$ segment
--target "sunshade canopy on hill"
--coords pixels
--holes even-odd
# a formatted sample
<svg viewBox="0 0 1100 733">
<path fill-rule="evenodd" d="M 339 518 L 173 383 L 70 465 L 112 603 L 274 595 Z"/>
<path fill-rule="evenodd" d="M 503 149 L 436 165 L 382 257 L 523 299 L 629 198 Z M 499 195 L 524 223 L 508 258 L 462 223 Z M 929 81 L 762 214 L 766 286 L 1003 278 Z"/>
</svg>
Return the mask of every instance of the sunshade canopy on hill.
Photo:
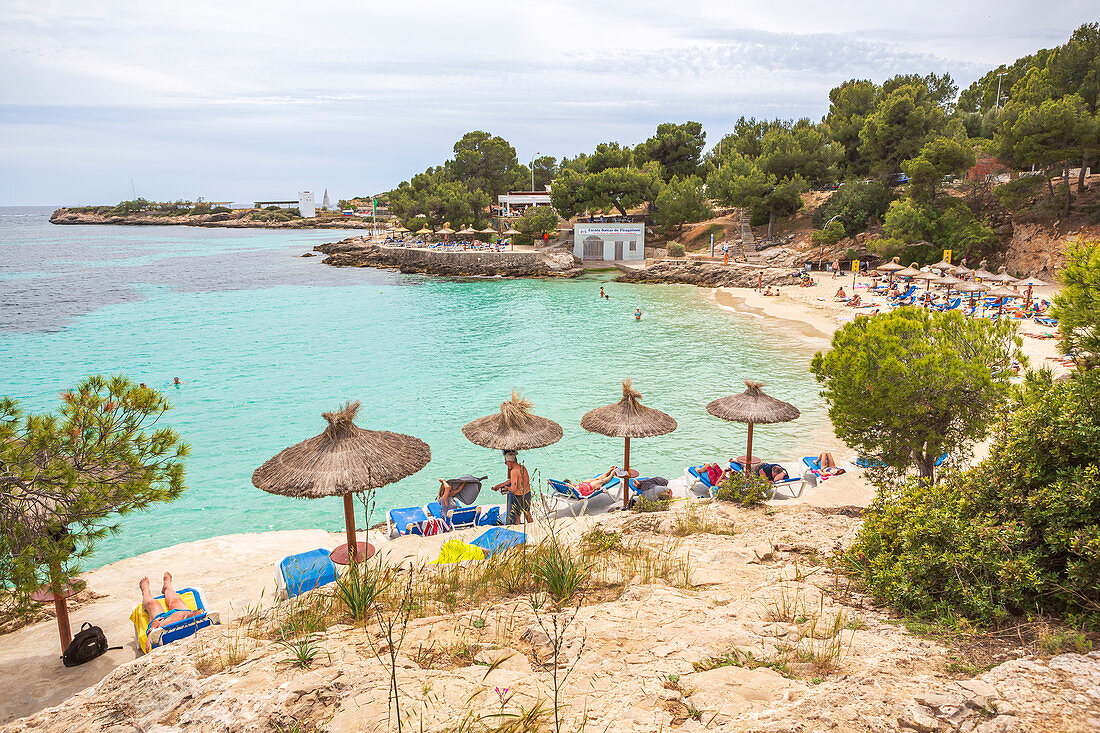
<svg viewBox="0 0 1100 733">
<path fill-rule="evenodd" d="M 625 439 L 624 457 L 624 470 L 629 472 L 630 468 L 629 461 L 630 439 L 663 435 L 674 431 L 677 426 L 677 421 L 665 412 L 641 405 L 642 395 L 632 387 L 632 380 L 627 379 L 622 382 L 622 398 L 619 402 L 591 410 L 582 417 L 581 427 L 590 432 L 595 432 L 612 437 L 620 437 Z M 625 479 L 623 494 L 623 504 L 625 509 L 629 500 L 629 479 Z"/>
<path fill-rule="evenodd" d="M 552 420 L 535 415 L 530 411 L 534 406 L 530 401 L 513 391 L 510 400 L 501 403 L 499 412 L 471 421 L 461 429 L 467 439 L 479 446 L 494 449 L 516 451 L 544 447 L 559 441 L 563 435 L 562 427 Z"/>
<path fill-rule="evenodd" d="M 415 437 L 386 431 L 365 430 L 355 425 L 353 421 L 361 403 L 349 401 L 341 410 L 321 414 L 329 424 L 321 434 L 283 450 L 254 471 L 252 481 L 255 486 L 267 492 L 297 498 L 343 497 L 349 556 L 355 557 L 355 533 L 352 494 L 383 487 L 418 472 L 430 461 L 430 446 Z"/>
</svg>

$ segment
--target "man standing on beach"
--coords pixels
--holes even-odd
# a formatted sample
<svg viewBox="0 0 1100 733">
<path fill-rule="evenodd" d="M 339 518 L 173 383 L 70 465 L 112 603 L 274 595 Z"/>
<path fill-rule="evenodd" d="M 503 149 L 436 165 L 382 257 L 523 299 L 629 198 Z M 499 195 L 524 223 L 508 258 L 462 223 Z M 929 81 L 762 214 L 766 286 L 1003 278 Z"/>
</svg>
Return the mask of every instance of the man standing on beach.
<svg viewBox="0 0 1100 733">
<path fill-rule="evenodd" d="M 840 264 L 839 259 L 834 259 L 832 266 L 832 275 L 833 279 L 837 278 L 840 271 Z"/>
<path fill-rule="evenodd" d="M 519 463 L 515 452 L 509 451 L 504 453 L 505 464 L 508 469 L 508 480 L 494 486 L 494 490 L 505 490 L 507 497 L 506 524 L 518 524 L 521 512 L 527 523 L 533 523 L 533 518 L 531 512 L 531 490 L 528 472 L 525 467 Z"/>
</svg>

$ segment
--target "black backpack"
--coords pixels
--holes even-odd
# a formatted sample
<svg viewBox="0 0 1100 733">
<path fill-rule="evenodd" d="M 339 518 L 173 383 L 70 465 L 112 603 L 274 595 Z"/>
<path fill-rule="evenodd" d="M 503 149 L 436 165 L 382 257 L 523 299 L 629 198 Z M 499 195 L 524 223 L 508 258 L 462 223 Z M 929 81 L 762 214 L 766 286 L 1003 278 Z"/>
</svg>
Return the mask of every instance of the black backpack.
<svg viewBox="0 0 1100 733">
<path fill-rule="evenodd" d="M 64 666 L 71 667 L 85 663 L 99 657 L 109 649 L 121 649 L 121 646 L 109 647 L 105 636 L 101 628 L 85 622 L 66 648 L 62 657 Z"/>
</svg>

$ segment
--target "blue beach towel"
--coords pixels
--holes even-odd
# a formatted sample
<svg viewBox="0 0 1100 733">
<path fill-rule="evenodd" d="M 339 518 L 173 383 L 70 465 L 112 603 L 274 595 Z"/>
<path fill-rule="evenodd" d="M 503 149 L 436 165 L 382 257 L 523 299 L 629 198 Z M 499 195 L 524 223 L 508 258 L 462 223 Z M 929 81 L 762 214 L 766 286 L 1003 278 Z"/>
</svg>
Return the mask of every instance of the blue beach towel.
<svg viewBox="0 0 1100 733">
<path fill-rule="evenodd" d="M 490 556 L 497 553 L 525 543 L 526 539 L 525 534 L 501 527 L 496 527 L 486 531 L 470 543 L 486 550 Z"/>
</svg>

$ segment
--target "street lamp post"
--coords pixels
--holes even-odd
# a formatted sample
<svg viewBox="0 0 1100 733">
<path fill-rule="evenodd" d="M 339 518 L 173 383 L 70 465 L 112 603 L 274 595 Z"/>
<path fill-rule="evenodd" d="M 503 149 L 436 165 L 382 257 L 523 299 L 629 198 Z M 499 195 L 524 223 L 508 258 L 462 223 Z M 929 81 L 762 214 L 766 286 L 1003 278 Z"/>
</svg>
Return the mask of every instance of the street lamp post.
<svg viewBox="0 0 1100 733">
<path fill-rule="evenodd" d="M 534 192 L 534 163 L 537 157 L 542 154 L 540 152 L 536 152 L 531 160 L 531 191 Z"/>
<path fill-rule="evenodd" d="M 998 73 L 998 78 L 997 97 L 995 101 L 995 114 L 999 113 L 999 103 L 1001 95 L 1001 81 L 1006 72 Z"/>
<path fill-rule="evenodd" d="M 832 216 L 823 226 L 822 231 L 823 235 L 824 233 L 830 223 L 835 220 L 841 216 L 840 214 Z M 819 266 L 823 255 L 823 238 L 819 245 Z"/>
</svg>

